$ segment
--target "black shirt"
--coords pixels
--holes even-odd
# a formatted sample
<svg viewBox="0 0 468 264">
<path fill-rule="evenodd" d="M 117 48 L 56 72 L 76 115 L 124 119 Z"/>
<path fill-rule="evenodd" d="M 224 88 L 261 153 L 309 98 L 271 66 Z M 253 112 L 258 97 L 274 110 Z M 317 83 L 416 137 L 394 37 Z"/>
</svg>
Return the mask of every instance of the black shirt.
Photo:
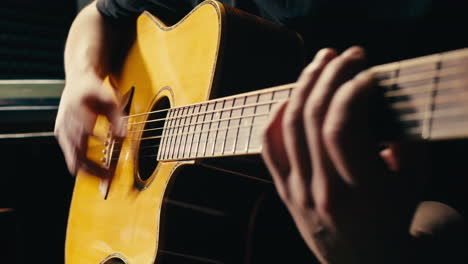
<svg viewBox="0 0 468 264">
<path fill-rule="evenodd" d="M 224 0 L 223 3 L 239 8 L 290 28 L 298 32 L 304 37 L 307 49 L 310 56 L 322 47 L 330 47 L 342 50 L 353 45 L 362 45 L 368 52 L 371 65 L 379 64 L 387 62 L 465 47 L 468 47 L 468 37 L 466 33 L 468 1 L 446 0 L 356 0 L 352 1 L 344 0 Z M 196 0 L 98 0 L 97 6 L 100 12 L 105 16 L 116 19 L 134 18 L 144 10 L 148 10 L 163 20 L 169 23 L 174 23 L 202 1 Z"/>
</svg>

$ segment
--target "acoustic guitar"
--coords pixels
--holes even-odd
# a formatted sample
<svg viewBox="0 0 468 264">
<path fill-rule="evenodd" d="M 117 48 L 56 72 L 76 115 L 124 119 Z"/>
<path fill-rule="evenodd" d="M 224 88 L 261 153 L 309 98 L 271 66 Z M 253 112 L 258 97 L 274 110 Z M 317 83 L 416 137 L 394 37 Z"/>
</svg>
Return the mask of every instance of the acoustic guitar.
<svg viewBox="0 0 468 264">
<path fill-rule="evenodd" d="M 276 223 L 279 214 L 269 210 L 266 194 L 274 191 L 271 181 L 258 159 L 261 148 L 261 133 L 275 105 L 288 99 L 303 65 L 302 41 L 298 35 L 266 21 L 214 1 L 205 1 L 175 25 L 169 26 L 146 11 L 138 18 L 135 38 L 124 60 L 106 80 L 119 92 L 126 112 L 127 136 L 123 141 L 113 139 L 109 123 L 105 118 L 99 116 L 94 132 L 95 136 L 89 139 L 88 156 L 110 170 L 112 177 L 105 178 L 80 171 L 77 176 L 68 221 L 66 244 L 66 263 L 130 263 L 134 264 L 159 263 L 264 263 L 256 252 L 268 252 L 273 259 L 268 262 L 278 263 L 281 253 L 292 244 L 282 239 L 284 234 L 293 232 Z M 387 107 L 381 111 L 391 114 L 392 136 L 431 140 L 461 137 L 467 135 L 465 99 L 466 93 L 463 86 L 466 82 L 468 69 L 468 50 L 460 50 L 380 66 L 369 69 L 375 73 Z"/>
</svg>

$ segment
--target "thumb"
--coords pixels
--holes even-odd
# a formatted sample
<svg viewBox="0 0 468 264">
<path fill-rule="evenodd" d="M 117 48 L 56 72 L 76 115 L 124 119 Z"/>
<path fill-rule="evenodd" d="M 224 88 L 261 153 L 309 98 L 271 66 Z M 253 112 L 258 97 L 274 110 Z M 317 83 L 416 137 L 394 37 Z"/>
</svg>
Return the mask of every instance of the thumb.
<svg viewBox="0 0 468 264">
<path fill-rule="evenodd" d="M 109 87 L 101 87 L 101 89 L 96 90 L 84 97 L 84 103 L 87 108 L 92 112 L 96 114 L 104 115 L 112 125 L 113 134 L 117 137 L 121 137 L 125 136 L 125 133 L 122 110 L 119 106 L 113 92 Z"/>
</svg>

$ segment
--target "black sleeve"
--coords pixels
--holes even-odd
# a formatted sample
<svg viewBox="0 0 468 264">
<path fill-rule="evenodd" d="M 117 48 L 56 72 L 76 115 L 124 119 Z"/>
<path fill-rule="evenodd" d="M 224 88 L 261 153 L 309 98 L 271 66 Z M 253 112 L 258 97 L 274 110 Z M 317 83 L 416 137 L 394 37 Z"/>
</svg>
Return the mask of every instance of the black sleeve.
<svg viewBox="0 0 468 264">
<path fill-rule="evenodd" d="M 116 20 L 120 20 L 133 19 L 146 10 L 151 12 L 165 22 L 171 24 L 176 22 L 191 10 L 199 1 L 185 0 L 97 0 L 97 8 L 103 16 Z"/>
</svg>

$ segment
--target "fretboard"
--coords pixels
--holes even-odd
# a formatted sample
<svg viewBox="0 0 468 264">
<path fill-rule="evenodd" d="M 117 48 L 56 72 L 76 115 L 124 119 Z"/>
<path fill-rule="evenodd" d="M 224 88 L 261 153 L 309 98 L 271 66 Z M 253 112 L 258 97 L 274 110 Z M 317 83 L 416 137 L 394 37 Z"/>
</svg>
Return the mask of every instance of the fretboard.
<svg viewBox="0 0 468 264">
<path fill-rule="evenodd" d="M 178 108 L 171 109 L 167 115 L 158 155 L 158 160 L 166 160 L 189 159 L 207 157 L 215 157 L 246 154 L 258 154 L 261 150 L 261 134 L 275 105 L 286 100 L 290 97 L 294 84 L 281 86 L 214 100 Z"/>
<path fill-rule="evenodd" d="M 468 49 L 463 49 L 374 67 L 369 70 L 375 73 L 378 87 L 382 89 L 385 105 L 392 115 L 392 121 L 397 127 L 398 137 L 429 140 L 466 137 L 468 133 L 468 107 L 465 106 L 468 98 Z M 176 160 L 251 154 L 261 153 L 261 134 L 275 105 L 288 99 L 295 85 L 295 83 L 285 85 L 181 107 L 171 109 L 167 114 L 157 158 L 161 160 Z"/>
</svg>

